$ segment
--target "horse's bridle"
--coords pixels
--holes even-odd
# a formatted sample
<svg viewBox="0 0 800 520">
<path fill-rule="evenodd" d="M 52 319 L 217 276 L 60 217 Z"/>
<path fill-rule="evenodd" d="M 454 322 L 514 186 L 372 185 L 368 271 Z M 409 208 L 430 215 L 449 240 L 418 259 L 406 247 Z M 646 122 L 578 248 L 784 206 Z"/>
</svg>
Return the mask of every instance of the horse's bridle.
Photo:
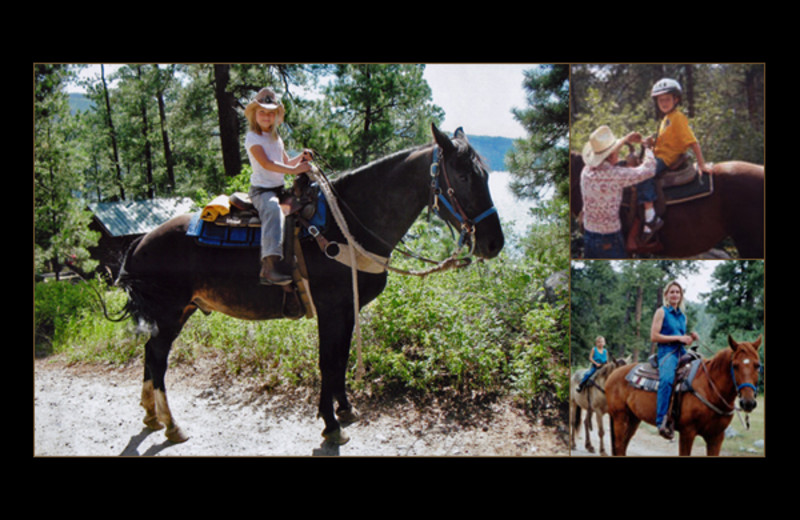
<svg viewBox="0 0 800 520">
<path fill-rule="evenodd" d="M 720 415 L 732 415 L 736 409 L 735 405 L 729 405 L 717 388 L 708 372 L 705 362 L 701 360 L 700 364 L 706 374 L 710 386 L 717 396 L 731 410 L 726 412 L 721 410 L 699 394 L 690 385 L 690 391 L 705 404 Z M 737 397 L 741 398 L 741 390 L 744 388 L 751 388 L 757 395 L 757 386 L 751 383 L 747 382 L 739 384 L 737 382 L 734 370 L 733 360 L 731 360 L 730 368 L 732 381 L 737 393 Z"/>
<path fill-rule="evenodd" d="M 463 245 L 468 235 L 474 238 L 476 225 L 490 215 L 497 213 L 496 207 L 492 206 L 475 217 L 469 218 L 457 198 L 446 169 L 444 163 L 440 161 L 440 146 L 434 145 L 433 149 L 432 162 L 430 167 L 431 185 L 431 194 L 429 206 L 441 219 L 439 211 L 439 201 L 443 204 L 457 220 L 461 227 L 461 233 L 459 241 L 459 247 Z M 445 196 L 440 186 L 440 175 L 444 178 L 447 196 Z M 474 248 L 474 239 L 472 243 Z"/>
<path fill-rule="evenodd" d="M 757 394 L 758 391 L 756 385 L 747 382 L 739 384 L 737 383 L 733 367 L 733 363 L 731 363 L 731 375 L 735 388 L 736 386 L 737 393 L 741 394 L 741 390 L 744 388 L 750 388 Z"/>
</svg>

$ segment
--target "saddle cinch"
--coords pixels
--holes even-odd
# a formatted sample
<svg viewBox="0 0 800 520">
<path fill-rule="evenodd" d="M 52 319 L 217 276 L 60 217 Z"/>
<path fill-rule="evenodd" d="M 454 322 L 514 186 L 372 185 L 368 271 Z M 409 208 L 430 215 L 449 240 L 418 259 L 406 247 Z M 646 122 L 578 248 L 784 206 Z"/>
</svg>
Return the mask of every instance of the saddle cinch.
<svg viewBox="0 0 800 520">
<path fill-rule="evenodd" d="M 315 312 L 307 283 L 308 276 L 299 241 L 311 236 L 319 242 L 324 239 L 323 234 L 327 226 L 327 206 L 318 186 L 310 181 L 306 175 L 297 176 L 292 189 L 282 189 L 279 194 L 281 208 L 286 218 L 284 229 L 284 267 L 291 269 L 294 283 L 283 288 L 287 293 L 284 305 L 284 313 L 288 318 L 313 317 Z M 237 192 L 229 196 L 221 194 L 192 217 L 186 234 L 194 237 L 198 244 L 211 247 L 260 248 L 260 222 L 258 214 L 247 194 Z M 258 266 L 254 266 L 254 273 L 258 274 Z"/>
</svg>

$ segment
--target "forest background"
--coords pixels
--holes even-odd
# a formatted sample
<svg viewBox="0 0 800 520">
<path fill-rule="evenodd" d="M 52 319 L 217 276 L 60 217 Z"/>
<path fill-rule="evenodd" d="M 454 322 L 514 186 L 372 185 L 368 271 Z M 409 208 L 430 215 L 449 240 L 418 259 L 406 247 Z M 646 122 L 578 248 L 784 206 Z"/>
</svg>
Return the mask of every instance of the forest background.
<svg viewBox="0 0 800 520">
<path fill-rule="evenodd" d="M 629 358 L 633 361 L 643 360 L 654 351 L 649 336 L 654 311 L 664 304 L 663 290 L 670 281 L 676 280 L 685 290 L 694 289 L 691 284 L 701 284 L 706 290 L 694 291 L 695 297 L 684 301 L 688 330 L 698 332 L 700 339 L 695 345 L 703 356 L 709 357 L 722 348 L 727 348 L 729 334 L 738 341 L 753 341 L 764 332 L 765 306 L 765 279 L 764 260 L 649 260 L 645 261 L 573 261 L 571 272 L 571 352 L 573 366 L 588 367 L 590 352 L 597 336 L 604 336 L 610 354 L 616 358 Z M 700 274 L 701 267 L 707 268 Z"/>
<path fill-rule="evenodd" d="M 645 262 L 574 262 L 571 273 L 571 345 L 573 366 L 588 366 L 589 352 L 597 335 L 604 335 L 613 356 L 642 359 L 650 353 L 649 331 L 653 313 L 662 303 L 661 289 L 670 281 L 676 279 L 688 290 L 693 290 L 692 284 L 703 282 L 705 288 L 687 306 L 689 329 L 700 332 L 701 354 L 707 356 L 726 346 L 728 333 L 741 341 L 753 341 L 764 330 L 764 261 L 741 261 L 737 262 L 652 260 Z M 707 161 L 742 160 L 765 165 L 765 64 L 736 64 L 580 64 L 571 66 L 570 129 L 571 149 L 579 153 L 593 130 L 605 123 L 619 136 L 635 130 L 645 136 L 655 134 L 659 122 L 650 92 L 657 79 L 668 77 L 678 80 L 684 91 L 680 108 L 687 115 Z M 699 268 L 713 266 L 711 272 L 698 278 Z M 579 226 L 572 226 L 574 234 Z"/>
<path fill-rule="evenodd" d="M 88 273 L 97 267 L 87 252 L 99 237 L 88 229 L 87 202 L 185 196 L 201 205 L 217 194 L 246 190 L 250 173 L 241 144 L 246 130 L 243 107 L 262 86 L 271 86 L 282 95 L 287 109 L 286 121 L 280 131 L 288 149 L 313 148 L 324 160 L 322 169 L 332 176 L 393 152 L 430 141 L 430 124 L 442 121 L 443 111 L 431 102 L 431 92 L 423 77 L 424 65 L 156 64 L 128 65 L 84 85 L 90 105 L 73 111 L 65 88 L 80 66 L 36 63 L 34 73 L 34 272 L 59 271 L 67 258 Z M 532 226 L 495 260 L 420 280 L 391 275 L 386 292 L 362 311 L 366 391 L 380 396 L 405 392 L 512 395 L 525 407 L 563 408 L 568 390 L 568 284 L 547 285 L 555 273 L 568 273 L 568 66 L 533 66 L 523 79 L 528 105 L 513 111 L 528 136 L 515 140 L 505 162 L 521 204 L 527 204 L 535 217 Z M 316 323 L 312 320 L 249 323 L 215 315 L 192 318 L 173 348 L 171 363 L 190 362 L 210 353 L 229 374 L 259 379 L 265 389 L 317 386 Z M 128 325 L 105 322 L 84 284 L 35 283 L 36 356 L 58 355 L 80 362 L 129 363 L 139 359 L 144 341 Z M 420 220 L 411 229 L 406 244 L 431 256 L 446 256 L 455 244 L 440 222 Z M 93 282 L 112 304 L 121 309 L 123 296 L 99 276 Z"/>
</svg>

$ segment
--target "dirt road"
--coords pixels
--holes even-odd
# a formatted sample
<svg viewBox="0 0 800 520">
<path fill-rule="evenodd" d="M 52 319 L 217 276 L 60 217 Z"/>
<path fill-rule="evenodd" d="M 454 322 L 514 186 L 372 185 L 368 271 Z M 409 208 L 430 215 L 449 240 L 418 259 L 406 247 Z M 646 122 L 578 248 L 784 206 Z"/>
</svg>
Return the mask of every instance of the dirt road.
<svg viewBox="0 0 800 520">
<path fill-rule="evenodd" d="M 649 431 L 647 425 L 641 425 L 628 446 L 627 455 L 633 457 L 678 457 L 678 449 L 677 434 L 674 440 L 669 441 L 661 437 L 656 433 Z M 600 455 L 600 443 L 596 425 L 590 434 L 594 453 L 587 451 L 585 447 L 585 429 L 581 423 L 576 440 L 576 448 L 571 451 L 571 456 L 576 457 L 596 456 Z M 606 414 L 603 418 L 605 431 L 603 442 L 607 454 L 611 454 L 611 444 L 610 427 L 608 423 L 609 418 Z M 699 438 L 694 444 L 692 451 L 692 456 L 705 456 L 705 445 Z"/>
<path fill-rule="evenodd" d="M 351 442 L 339 447 L 324 444 L 321 434 L 324 422 L 316 417 L 316 395 L 301 396 L 291 401 L 284 396 L 270 396 L 238 384 L 215 385 L 200 368 L 171 368 L 168 374 L 168 396 L 173 414 L 190 439 L 181 445 L 168 442 L 161 431 L 152 432 L 143 425 L 144 410 L 139 406 L 141 371 L 140 367 L 120 368 L 77 367 L 47 360 L 36 360 L 34 370 L 34 457 L 187 456 L 224 456 L 241 457 L 274 456 L 304 457 L 311 456 L 403 456 L 558 457 L 568 455 L 566 427 L 545 424 L 507 403 L 492 404 L 490 409 L 469 421 L 455 420 L 447 411 L 428 408 L 420 410 L 411 404 L 366 409 L 354 401 L 363 418 L 346 429 Z"/>
</svg>

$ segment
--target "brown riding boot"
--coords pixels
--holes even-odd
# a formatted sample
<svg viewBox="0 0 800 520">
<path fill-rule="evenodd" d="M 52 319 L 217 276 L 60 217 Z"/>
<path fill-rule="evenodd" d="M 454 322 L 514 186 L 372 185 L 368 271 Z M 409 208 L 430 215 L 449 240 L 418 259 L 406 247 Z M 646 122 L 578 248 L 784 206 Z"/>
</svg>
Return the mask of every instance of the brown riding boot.
<svg viewBox="0 0 800 520">
<path fill-rule="evenodd" d="M 674 426 L 670 423 L 669 419 L 665 417 L 662 423 L 658 428 L 658 432 L 660 436 L 668 440 L 673 440 L 674 436 Z"/>
<path fill-rule="evenodd" d="M 262 259 L 262 264 L 259 276 L 259 282 L 264 285 L 289 285 L 292 281 L 292 276 L 281 272 L 277 270 L 276 265 L 280 260 L 280 257 L 276 256 L 270 256 Z"/>
</svg>

